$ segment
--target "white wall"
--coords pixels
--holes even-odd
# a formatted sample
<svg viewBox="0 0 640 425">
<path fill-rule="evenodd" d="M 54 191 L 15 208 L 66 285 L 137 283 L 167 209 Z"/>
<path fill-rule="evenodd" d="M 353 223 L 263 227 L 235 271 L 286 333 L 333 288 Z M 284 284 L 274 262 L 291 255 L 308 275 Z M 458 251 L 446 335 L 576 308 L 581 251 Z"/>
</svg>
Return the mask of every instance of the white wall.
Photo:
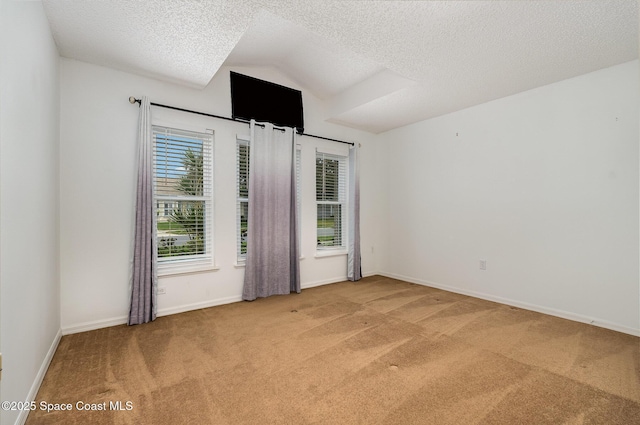
<svg viewBox="0 0 640 425">
<path fill-rule="evenodd" d="M 129 306 L 129 267 L 138 108 L 128 103 L 128 96 L 148 96 L 151 101 L 230 117 L 229 68 L 220 70 L 205 90 L 195 90 L 76 61 L 61 59 L 61 299 L 63 332 L 68 333 L 125 322 Z M 186 124 L 215 130 L 215 177 L 214 252 L 219 270 L 161 278 L 158 285 L 166 288 L 166 294 L 158 297 L 159 315 L 240 300 L 244 269 L 233 267 L 236 260 L 235 142 L 237 134 L 248 134 L 248 125 L 152 107 L 152 118 L 177 125 Z M 361 143 L 361 178 L 363 273 L 376 273 L 376 260 L 372 250 L 379 233 L 380 194 L 378 188 L 379 174 L 375 167 L 376 135 L 322 122 L 321 103 L 304 90 L 305 132 Z M 314 158 L 317 139 L 301 138 L 303 169 L 302 224 L 303 231 L 301 273 L 303 287 L 343 280 L 346 276 L 346 257 L 315 258 L 315 225 Z M 272 69 L 233 69 L 240 72 L 295 88 L 300 88 Z"/>
<path fill-rule="evenodd" d="M 59 66 L 58 53 L 50 33 L 49 26 L 40 2 L 19 2 L 3 0 L 0 4 L 0 152 L 0 283 L 1 351 L 3 355 L 3 368 L 1 385 L 1 400 L 22 401 L 33 398 L 60 337 L 59 280 L 58 255 L 59 251 L 58 214 Z M 0 422 L 4 424 L 21 423 L 27 415 L 18 416 L 18 412 L 1 410 Z"/>
<path fill-rule="evenodd" d="M 381 271 L 388 275 L 538 310 L 631 333 L 639 333 L 638 232 L 639 171 L 638 156 L 639 125 L 638 61 L 633 61 L 385 133 L 383 157 L 388 164 L 385 219 L 388 223 L 383 240 L 388 248 L 381 256 Z M 479 270 L 479 259 L 487 260 L 487 271 Z"/>
</svg>

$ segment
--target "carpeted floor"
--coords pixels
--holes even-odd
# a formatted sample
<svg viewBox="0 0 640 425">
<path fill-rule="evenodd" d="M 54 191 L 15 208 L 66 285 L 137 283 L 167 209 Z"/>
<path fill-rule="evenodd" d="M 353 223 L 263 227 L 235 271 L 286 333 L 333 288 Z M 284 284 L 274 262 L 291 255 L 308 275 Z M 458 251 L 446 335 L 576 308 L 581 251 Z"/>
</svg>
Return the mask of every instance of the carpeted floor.
<svg viewBox="0 0 640 425">
<path fill-rule="evenodd" d="M 32 411 L 26 424 L 358 424 L 640 424 L 640 338 L 604 329 L 374 275 L 356 283 L 346 282 L 305 290 L 301 293 L 243 302 L 164 317 L 150 324 L 131 327 L 119 326 L 63 337 L 36 399 L 37 403 L 72 403 L 72 411 Z M 78 401 L 97 407 L 106 407 L 107 411 L 78 411 Z M 108 410 L 118 400 L 123 410 Z"/>
</svg>

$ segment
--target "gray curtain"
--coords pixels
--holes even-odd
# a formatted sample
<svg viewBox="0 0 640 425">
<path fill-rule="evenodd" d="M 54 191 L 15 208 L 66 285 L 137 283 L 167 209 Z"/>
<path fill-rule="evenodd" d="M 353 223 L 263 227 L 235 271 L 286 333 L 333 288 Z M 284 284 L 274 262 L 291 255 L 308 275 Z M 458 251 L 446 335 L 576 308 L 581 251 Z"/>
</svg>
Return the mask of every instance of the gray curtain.
<svg viewBox="0 0 640 425">
<path fill-rule="evenodd" d="M 254 300 L 259 297 L 300 292 L 300 277 L 296 222 L 295 151 L 293 132 L 292 128 L 279 129 L 268 123 L 257 124 L 252 119 L 251 126 L 250 155 L 249 198 L 247 244 L 243 296 L 243 300 Z"/>
<path fill-rule="evenodd" d="M 358 148 L 356 144 L 349 149 L 349 206 L 348 204 L 349 227 L 347 269 L 347 278 L 351 281 L 356 281 L 362 279 L 361 266 L 360 229 L 360 203 L 358 159 Z"/>
<path fill-rule="evenodd" d="M 131 303 L 128 324 L 132 325 L 145 323 L 156 319 L 157 265 L 157 244 L 155 236 L 156 219 L 154 209 L 153 164 L 153 146 L 150 111 L 150 102 L 146 96 L 141 99 L 138 132 L 138 150 L 137 189 L 135 211 L 135 223 L 132 266 L 131 283 Z"/>
</svg>

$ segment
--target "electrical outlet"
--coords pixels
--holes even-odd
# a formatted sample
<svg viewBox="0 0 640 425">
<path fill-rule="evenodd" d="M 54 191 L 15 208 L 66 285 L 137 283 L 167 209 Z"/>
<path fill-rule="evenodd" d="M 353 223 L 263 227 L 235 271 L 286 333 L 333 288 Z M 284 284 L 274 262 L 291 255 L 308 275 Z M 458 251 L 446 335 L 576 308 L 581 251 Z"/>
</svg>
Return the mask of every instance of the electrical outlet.
<svg viewBox="0 0 640 425">
<path fill-rule="evenodd" d="M 482 270 L 487 270 L 487 267 L 486 260 L 482 260 L 482 258 L 479 262 L 479 269 Z"/>
<path fill-rule="evenodd" d="M 166 294 L 166 287 L 158 287 L 157 294 L 160 295 Z"/>
</svg>

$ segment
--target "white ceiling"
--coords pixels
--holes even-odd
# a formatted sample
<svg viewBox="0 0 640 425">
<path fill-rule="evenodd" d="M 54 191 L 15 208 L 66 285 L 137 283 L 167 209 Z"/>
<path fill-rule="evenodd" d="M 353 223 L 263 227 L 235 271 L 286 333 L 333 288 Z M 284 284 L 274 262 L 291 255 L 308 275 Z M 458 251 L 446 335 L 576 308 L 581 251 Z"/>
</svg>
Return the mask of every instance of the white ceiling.
<svg viewBox="0 0 640 425">
<path fill-rule="evenodd" d="M 570 1 L 346 1 L 246 0 L 191 1 L 177 0 L 43 0 L 53 35 L 62 56 L 195 87 L 204 88 L 222 65 L 274 67 L 324 102 L 327 120 L 377 133 L 638 58 L 638 2 L 634 0 Z"/>
</svg>

